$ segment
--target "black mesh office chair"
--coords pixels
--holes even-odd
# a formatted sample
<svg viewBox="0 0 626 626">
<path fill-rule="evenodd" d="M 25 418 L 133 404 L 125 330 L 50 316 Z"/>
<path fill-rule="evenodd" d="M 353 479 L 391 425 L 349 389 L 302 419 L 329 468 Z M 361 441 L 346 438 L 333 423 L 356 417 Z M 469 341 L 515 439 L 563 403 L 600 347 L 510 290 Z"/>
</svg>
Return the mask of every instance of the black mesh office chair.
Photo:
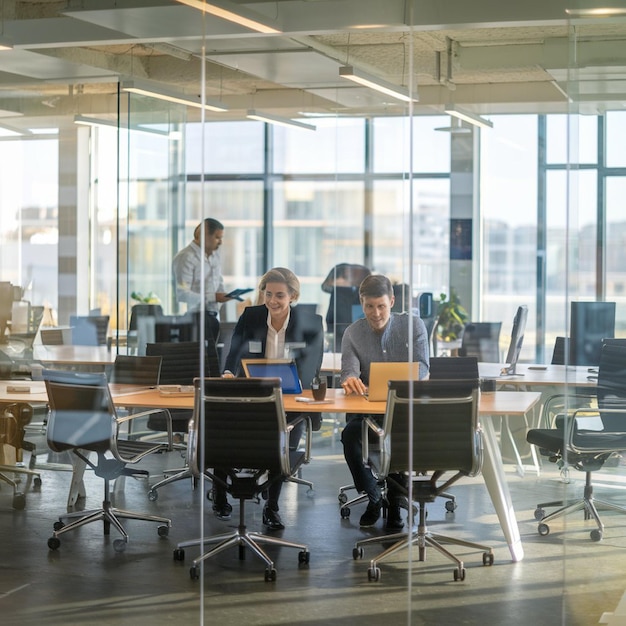
<svg viewBox="0 0 626 626">
<path fill-rule="evenodd" d="M 466 324 L 463 333 L 461 346 L 459 349 L 459 356 L 475 356 L 481 362 L 500 362 L 500 355 L 499 340 L 502 322 L 474 322 Z"/>
<path fill-rule="evenodd" d="M 193 342 L 165 343 L 146 344 L 146 354 L 150 356 L 160 356 L 162 360 L 159 385 L 193 385 L 194 379 L 200 376 L 200 342 Z M 190 468 L 186 467 L 168 471 L 165 478 L 152 486 L 148 493 L 149 500 L 158 500 L 158 489 L 173 482 L 187 478 L 194 478 Z M 213 338 L 206 338 L 205 343 L 205 376 L 219 376 L 220 372 L 216 344 Z M 194 411 L 183 409 L 174 409 L 169 411 L 173 432 L 181 434 L 189 432 L 189 423 Z M 168 429 L 163 417 L 152 416 L 148 419 L 147 428 L 157 431 L 162 431 Z"/>
<path fill-rule="evenodd" d="M 145 343 L 154 341 L 154 327 L 157 318 L 163 316 L 163 310 L 161 305 L 140 303 L 132 306 L 129 323 L 127 337 L 127 344 L 128 348 L 132 353 L 136 352 L 142 356 L 145 352 Z M 145 337 L 143 329 L 140 330 L 140 326 L 145 323 L 145 320 L 149 320 L 151 327 L 151 338 Z"/>
<path fill-rule="evenodd" d="M 190 447 L 192 468 L 197 475 L 206 471 L 213 481 L 219 481 L 240 504 L 240 521 L 235 531 L 211 537 L 179 543 L 174 552 L 174 560 L 185 560 L 185 548 L 196 545 L 213 547 L 194 560 L 190 570 L 191 579 L 199 578 L 199 567 L 202 562 L 233 546 L 239 546 L 239 556 L 243 560 L 246 547 L 265 562 L 265 581 L 277 579 L 273 561 L 262 548 L 263 544 L 294 548 L 299 550 L 298 560 L 301 565 L 309 563 L 309 553 L 306 545 L 246 530 L 245 501 L 258 498 L 269 486 L 268 470 L 280 481 L 294 474 L 301 465 L 308 462 L 310 456 L 311 428 L 309 419 L 301 416 L 288 426 L 282 401 L 281 382 L 278 378 L 211 378 L 195 381 L 195 403 L 192 441 L 197 443 Z M 289 432 L 300 419 L 306 422 L 305 449 L 289 450 Z M 228 474 L 225 481 L 212 474 L 212 468 L 220 468 Z"/>
<path fill-rule="evenodd" d="M 48 447 L 55 452 L 71 451 L 77 458 L 77 462 L 87 464 L 104 482 L 104 495 L 101 509 L 62 514 L 54 525 L 54 532 L 47 545 L 52 551 L 60 547 L 60 535 L 91 522 L 102 521 L 105 535 L 110 534 L 110 527 L 114 526 L 123 537 L 114 541 L 113 546 L 116 551 L 123 551 L 130 539 L 120 519 L 135 519 L 159 523 L 158 536 L 167 536 L 172 522 L 167 518 L 117 509 L 112 506 L 110 495 L 110 481 L 120 476 L 147 477 L 147 472 L 131 466 L 150 454 L 162 451 L 166 447 L 159 443 L 123 440 L 117 437 L 121 427 L 133 417 L 118 418 L 104 373 L 85 373 L 44 370 L 44 376 L 50 409 L 47 431 Z M 97 460 L 94 464 L 89 457 L 89 451 L 97 453 Z"/>
<path fill-rule="evenodd" d="M 542 424 L 550 423 L 551 427 L 528 430 L 527 441 L 537 446 L 540 453 L 559 465 L 585 472 L 585 486 L 582 498 L 574 501 L 552 501 L 538 504 L 535 512 L 539 534 L 548 535 L 550 531 L 549 522 L 556 518 L 583 509 L 585 521 L 593 518 L 597 527 L 591 531 L 590 536 L 593 541 L 601 541 L 605 527 L 597 511 L 598 506 L 626 514 L 626 508 L 611 502 L 595 500 L 593 494 L 592 473 L 602 468 L 606 461 L 626 450 L 626 347 L 605 344 L 601 351 L 596 394 L 569 393 L 551 396 L 543 405 Z M 561 507 L 549 515 L 545 514 L 544 507 Z"/>
<path fill-rule="evenodd" d="M 109 382 L 113 384 L 125 384 L 146 387 L 156 387 L 159 383 L 162 357 L 154 356 L 118 355 L 118 354 L 109 373 Z M 159 415 L 164 425 L 169 450 L 173 450 L 173 433 L 171 413 L 167 408 L 156 408 L 154 409 L 132 409 L 129 413 L 133 414 L 133 420 L 129 424 L 129 438 L 133 439 L 149 437 L 153 438 L 158 437 L 153 430 L 142 429 L 138 423 L 140 418 L 149 419 Z M 118 404 L 118 415 L 121 409 Z"/>
<path fill-rule="evenodd" d="M 472 381 L 463 380 L 391 381 L 382 429 L 376 422 L 368 418 L 364 422 L 363 442 L 368 442 L 367 428 L 379 435 L 380 460 L 377 472 L 388 479 L 395 473 L 403 473 L 411 479 L 412 493 L 403 485 L 396 483 L 397 487 L 419 504 L 419 520 L 416 528 L 410 519 L 409 531 L 357 541 L 353 550 L 353 559 L 361 559 L 365 548 L 374 543 L 392 543 L 390 547 L 369 561 L 368 577 L 369 581 L 379 581 L 381 574 L 378 562 L 414 544 L 418 546 L 418 561 L 424 561 L 426 547 L 430 546 L 455 563 L 454 580 L 465 580 L 464 562 L 441 544 L 448 543 L 468 547 L 482 552 L 483 565 L 493 565 L 494 556 L 490 546 L 432 533 L 426 527 L 426 505 L 434 501 L 446 489 L 461 478 L 479 474 L 482 463 L 482 443 L 478 420 L 479 387 L 477 378 Z M 369 451 L 367 443 L 364 447 L 364 458 L 368 458 Z M 412 425 L 412 439 L 408 436 Z"/>
</svg>

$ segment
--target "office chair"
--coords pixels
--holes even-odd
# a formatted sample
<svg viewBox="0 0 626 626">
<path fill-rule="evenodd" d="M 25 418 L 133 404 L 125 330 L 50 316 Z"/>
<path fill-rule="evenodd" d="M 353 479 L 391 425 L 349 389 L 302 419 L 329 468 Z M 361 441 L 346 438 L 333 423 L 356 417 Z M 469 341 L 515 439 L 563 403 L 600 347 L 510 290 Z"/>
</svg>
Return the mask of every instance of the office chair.
<svg viewBox="0 0 626 626">
<path fill-rule="evenodd" d="M 127 339 L 127 345 L 132 354 L 136 352 L 142 356 L 145 352 L 145 343 L 149 342 L 154 342 L 154 325 L 157 318 L 163 316 L 163 310 L 161 305 L 140 303 L 132 306 L 128 328 Z M 147 321 L 151 323 L 152 329 L 151 336 L 148 338 L 142 336 L 143 331 L 139 327 Z M 142 345 L 139 345 L 141 340 Z"/>
<path fill-rule="evenodd" d="M 556 365 L 566 365 L 566 352 L 568 349 L 569 338 L 561 336 L 556 336 L 551 360 L 551 364 Z"/>
<path fill-rule="evenodd" d="M 482 462 L 482 443 L 478 420 L 479 386 L 476 380 L 391 381 L 382 429 L 373 419 L 365 418 L 363 441 L 368 442 L 367 430 L 370 429 L 379 436 L 380 458 L 378 474 L 391 481 L 393 473 L 403 473 L 410 477 L 411 491 L 404 485 L 396 483 L 397 487 L 419 504 L 419 519 L 417 527 L 409 520 L 409 531 L 357 541 L 353 550 L 353 558 L 357 560 L 363 557 L 365 547 L 377 543 L 393 543 L 370 561 L 368 576 L 369 581 L 380 581 L 379 562 L 405 548 L 418 545 L 418 561 L 425 561 L 426 546 L 432 547 L 456 564 L 453 574 L 456 581 L 465 579 L 464 562 L 444 547 L 442 543 L 450 543 L 482 551 L 483 565 L 493 565 L 494 556 L 490 546 L 432 533 L 426 527 L 426 505 L 434 501 L 449 486 L 465 476 L 475 476 L 480 473 Z M 364 458 L 370 458 L 367 442 L 364 446 Z"/>
<path fill-rule="evenodd" d="M 502 322 L 476 322 L 466 324 L 462 338 L 461 346 L 459 349 L 459 356 L 475 356 L 481 362 L 500 362 L 500 357 L 499 340 Z"/>
<path fill-rule="evenodd" d="M 299 549 L 298 560 L 300 564 L 309 564 L 309 553 L 306 545 L 246 530 L 245 502 L 259 497 L 270 485 L 268 471 L 276 473 L 278 481 L 288 477 L 310 459 L 311 433 L 310 420 L 302 417 L 287 425 L 282 399 L 281 382 L 278 378 L 209 378 L 195 380 L 195 402 L 191 453 L 190 458 L 195 475 L 206 472 L 214 482 L 219 481 L 231 495 L 240 501 L 240 521 L 235 531 L 211 537 L 179 543 L 174 552 L 174 560 L 184 561 L 185 548 L 196 545 L 213 547 L 194 560 L 190 569 L 191 579 L 199 578 L 199 564 L 233 546 L 239 546 L 239 559 L 245 559 L 245 547 L 265 563 L 265 581 L 275 581 L 276 573 L 273 561 L 261 546 L 265 544 Z M 293 451 L 289 449 L 289 433 L 295 423 L 303 419 L 306 425 L 306 448 Z M 228 474 L 225 481 L 213 474 L 211 468 L 220 468 Z"/>
<path fill-rule="evenodd" d="M 147 356 L 121 355 L 117 354 L 110 372 L 108 381 L 112 384 L 126 384 L 147 387 L 155 387 L 159 384 L 162 356 Z M 160 414 L 167 434 L 168 449 L 173 450 L 173 433 L 171 413 L 167 408 L 155 408 L 157 409 L 132 410 L 133 419 L 129 424 L 129 438 L 133 439 L 142 438 L 155 438 L 154 432 L 151 428 L 152 436 L 146 436 L 146 430 L 138 431 L 134 423 L 140 418 L 148 418 Z M 118 405 L 118 416 L 121 410 Z"/>
<path fill-rule="evenodd" d="M 478 362 L 476 357 L 430 357 L 430 379 L 447 379 L 461 380 L 465 379 L 474 380 L 479 378 Z M 355 489 L 355 485 L 351 484 L 340 487 L 338 497 L 341 507 L 340 512 L 342 519 L 347 519 L 350 515 L 350 510 L 353 505 L 365 502 L 368 498 L 366 494 L 360 494 L 348 501 L 347 491 Z M 445 507 L 447 512 L 452 513 L 457 509 L 456 496 L 447 492 L 441 492 L 440 497 L 446 498 Z M 379 483 L 383 491 L 383 517 L 386 513 L 386 502 L 385 481 L 380 479 Z M 408 508 L 408 502 L 403 508 Z"/>
<path fill-rule="evenodd" d="M 72 344 L 77 345 L 106 345 L 109 322 L 109 315 L 96 315 L 82 316 L 72 315 L 70 318 L 70 325 L 72 328 Z"/>
<path fill-rule="evenodd" d="M 133 419 L 132 415 L 122 418 L 117 416 L 104 373 L 84 373 L 48 370 L 43 370 L 50 408 L 50 413 L 47 428 L 47 440 L 49 448 L 55 452 L 71 451 L 77 458 L 79 466 L 83 463 L 93 469 L 94 473 L 104 480 L 104 494 L 102 507 L 93 510 L 62 514 L 54 525 L 53 535 L 48 540 L 48 546 L 52 551 L 60 547 L 60 535 L 91 522 L 102 521 L 105 535 L 109 535 L 112 524 L 123 537 L 112 542 L 115 551 L 120 552 L 125 550 L 129 537 L 120 519 L 135 519 L 159 523 L 158 536 L 167 536 L 172 522 L 167 518 L 113 508 L 110 497 L 110 481 L 120 476 L 147 476 L 147 471 L 129 467 L 148 455 L 166 449 L 164 444 L 148 442 L 121 440 L 118 435 L 122 425 Z M 95 464 L 88 456 L 88 452 L 95 452 L 97 457 Z"/>
<path fill-rule="evenodd" d="M 159 384 L 193 385 L 195 379 L 200 376 L 200 342 L 163 343 L 146 344 L 146 354 L 150 356 L 160 356 L 162 360 Z M 186 478 L 195 479 L 188 465 L 186 467 L 165 471 L 166 477 L 151 487 L 147 495 L 151 501 L 158 499 L 158 489 L 173 482 Z M 220 376 L 219 363 L 215 340 L 211 338 L 205 338 L 205 375 Z M 171 409 L 169 413 L 171 417 L 171 425 L 173 432 L 181 434 L 189 432 L 189 422 L 193 414 L 193 410 L 181 409 Z M 162 417 L 152 416 L 148 419 L 147 427 L 152 430 L 161 431 L 168 428 Z"/>
<path fill-rule="evenodd" d="M 33 408 L 30 404 L 18 402 L 5 405 L 0 409 L 0 452 L 4 462 L 0 466 L 0 480 L 10 485 L 13 489 L 12 507 L 17 510 L 24 510 L 26 503 L 25 492 L 29 490 L 32 481 L 34 488 L 39 488 L 42 482 L 40 473 L 34 469 L 36 457 L 31 455 L 28 468 L 21 465 L 24 450 L 34 451 L 34 447 L 30 442 L 24 441 L 26 425 L 30 423 L 33 415 Z M 8 477 L 9 473 L 27 477 L 25 489 L 21 491 L 18 481 Z M 6 450 L 5 445 L 15 449 L 14 459 L 7 459 L 4 454 Z"/>
<path fill-rule="evenodd" d="M 550 397 L 544 404 L 542 423 L 550 422 L 555 426 L 528 430 L 527 441 L 537 446 L 542 454 L 549 457 L 550 461 L 585 472 L 585 486 L 582 498 L 574 501 L 552 501 L 538 504 L 535 513 L 539 534 L 544 536 L 550 533 L 549 522 L 554 519 L 582 509 L 585 521 L 593 518 L 597 527 L 590 532 L 591 541 L 601 541 L 605 527 L 597 511 L 598 506 L 626 514 L 626 508 L 607 501 L 595 500 L 593 494 L 592 473 L 602 468 L 607 461 L 626 449 L 626 350 L 623 346 L 604 345 L 601 352 L 597 386 L 595 394 L 559 394 Z M 545 514 L 544 507 L 561 507 L 549 515 Z M 559 411 L 566 408 L 567 412 Z"/>
</svg>

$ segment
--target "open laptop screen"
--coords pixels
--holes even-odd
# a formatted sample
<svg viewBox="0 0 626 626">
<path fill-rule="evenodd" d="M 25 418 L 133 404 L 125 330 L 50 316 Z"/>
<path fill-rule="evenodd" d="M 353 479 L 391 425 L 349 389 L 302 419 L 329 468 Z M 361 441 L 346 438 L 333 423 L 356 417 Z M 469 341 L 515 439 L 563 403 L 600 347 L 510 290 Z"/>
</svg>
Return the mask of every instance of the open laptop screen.
<svg viewBox="0 0 626 626">
<path fill-rule="evenodd" d="M 390 380 L 419 380 L 419 362 L 373 362 L 370 364 L 369 383 L 367 398 L 369 401 L 380 402 L 387 400 L 388 384 Z"/>
<path fill-rule="evenodd" d="M 281 384 L 282 392 L 286 394 L 297 394 L 302 393 L 302 388 L 295 362 L 291 360 L 269 359 L 242 359 L 242 364 L 246 377 L 273 378 L 281 378 Z"/>
</svg>

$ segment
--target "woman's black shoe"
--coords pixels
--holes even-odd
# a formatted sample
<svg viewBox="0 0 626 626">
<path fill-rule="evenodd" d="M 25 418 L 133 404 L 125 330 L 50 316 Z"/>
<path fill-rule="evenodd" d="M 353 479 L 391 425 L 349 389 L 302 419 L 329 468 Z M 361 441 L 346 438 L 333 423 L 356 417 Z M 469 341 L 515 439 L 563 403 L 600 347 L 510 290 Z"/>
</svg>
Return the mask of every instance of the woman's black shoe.
<svg viewBox="0 0 626 626">
<path fill-rule="evenodd" d="M 270 530 L 282 530 L 285 528 L 283 523 L 278 512 L 271 509 L 265 506 L 263 510 L 263 524 Z"/>
</svg>

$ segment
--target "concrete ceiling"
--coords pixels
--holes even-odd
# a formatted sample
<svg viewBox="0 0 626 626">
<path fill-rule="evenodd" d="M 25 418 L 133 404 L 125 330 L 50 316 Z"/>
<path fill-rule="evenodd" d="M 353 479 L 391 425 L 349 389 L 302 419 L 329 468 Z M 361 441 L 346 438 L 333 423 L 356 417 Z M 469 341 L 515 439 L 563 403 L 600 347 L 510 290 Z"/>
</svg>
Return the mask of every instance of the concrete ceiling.
<svg viewBox="0 0 626 626">
<path fill-rule="evenodd" d="M 448 101 L 482 114 L 525 112 L 567 112 L 570 106 L 587 114 L 626 107 L 626 17 L 568 20 L 567 7 L 580 2 L 526 0 L 523 4 L 489 0 L 288 0 L 270 2 L 229 0 L 235 10 L 253 13 L 279 27 L 280 34 L 264 35 L 170 0 L 2 0 L 0 39 L 9 39 L 14 48 L 0 53 L 0 121 L 14 126 L 73 115 L 114 115 L 117 110 L 118 81 L 144 79 L 196 97 L 200 92 L 204 56 L 206 97 L 220 100 L 230 108 L 227 113 L 207 113 L 208 119 L 241 119 L 250 108 L 285 116 L 326 115 L 401 114 L 407 111 L 405 104 L 339 77 L 339 66 L 350 64 L 398 85 L 413 85 L 419 96 L 415 114 L 441 113 Z"/>
</svg>

